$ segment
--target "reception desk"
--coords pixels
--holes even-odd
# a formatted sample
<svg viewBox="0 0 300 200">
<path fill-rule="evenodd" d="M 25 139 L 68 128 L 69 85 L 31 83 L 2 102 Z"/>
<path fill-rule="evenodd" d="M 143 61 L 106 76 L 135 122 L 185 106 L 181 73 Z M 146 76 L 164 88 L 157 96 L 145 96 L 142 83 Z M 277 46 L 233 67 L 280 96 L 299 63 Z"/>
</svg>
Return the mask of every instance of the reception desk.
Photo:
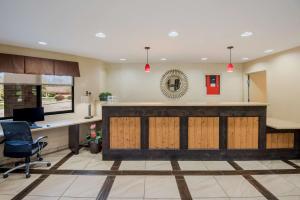
<svg viewBox="0 0 300 200">
<path fill-rule="evenodd" d="M 108 103 L 102 105 L 103 151 L 103 159 L 106 160 L 118 159 L 123 160 L 137 160 L 141 159 L 166 160 L 172 159 L 185 160 L 197 160 L 260 159 L 294 158 L 299 157 L 298 147 L 295 145 L 294 138 L 287 136 L 287 145 L 282 148 L 267 148 L 266 119 L 266 113 L 267 105 L 263 103 L 257 103 L 240 102 L 236 103 L 141 103 Z"/>
</svg>

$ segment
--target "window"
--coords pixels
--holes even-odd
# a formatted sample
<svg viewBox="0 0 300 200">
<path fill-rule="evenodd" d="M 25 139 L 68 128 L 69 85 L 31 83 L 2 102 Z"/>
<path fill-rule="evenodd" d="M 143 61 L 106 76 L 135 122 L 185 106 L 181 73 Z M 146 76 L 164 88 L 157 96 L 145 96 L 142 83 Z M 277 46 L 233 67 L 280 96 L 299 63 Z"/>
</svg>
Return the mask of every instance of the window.
<svg viewBox="0 0 300 200">
<path fill-rule="evenodd" d="M 69 111 L 73 110 L 73 78 L 69 76 L 58 76 L 46 75 L 42 75 L 42 106 L 43 106 L 46 113 L 52 113 L 65 111 Z"/>
<path fill-rule="evenodd" d="M 72 110 L 72 97 L 73 99 L 72 91 L 72 87 L 70 86 L 59 86 L 47 85 L 43 85 L 42 88 L 42 106 L 44 107 L 44 111 L 47 112 L 52 112 L 65 111 Z"/>
<path fill-rule="evenodd" d="M 44 108 L 45 114 L 56 114 L 61 113 L 74 112 L 74 98 L 73 77 L 65 76 L 53 76 L 47 75 L 43 76 L 16 74 L 0 73 L 0 118 L 11 118 L 13 114 L 13 109 L 22 108 L 30 108 L 34 107 L 43 106 Z"/>
</svg>

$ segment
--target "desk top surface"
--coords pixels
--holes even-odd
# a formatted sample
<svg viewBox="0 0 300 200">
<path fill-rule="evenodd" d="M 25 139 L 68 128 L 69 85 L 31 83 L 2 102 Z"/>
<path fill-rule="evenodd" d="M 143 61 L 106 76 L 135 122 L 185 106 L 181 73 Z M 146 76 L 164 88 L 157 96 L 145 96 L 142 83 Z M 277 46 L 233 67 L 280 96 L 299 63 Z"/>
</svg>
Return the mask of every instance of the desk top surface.
<svg viewBox="0 0 300 200">
<path fill-rule="evenodd" d="M 37 125 L 43 127 L 41 128 L 31 129 L 32 132 L 34 132 L 46 130 L 63 127 L 80 124 L 89 123 L 94 122 L 101 121 L 102 117 L 103 116 L 94 116 L 93 118 L 89 119 L 84 119 L 84 117 L 77 118 L 73 118 L 60 120 L 46 121 L 36 122 Z M 1 127 L 0 132 L 0 136 L 3 136 L 3 132 Z"/>
<path fill-rule="evenodd" d="M 48 122 L 46 121 L 37 122 L 36 124 L 39 126 L 42 126 L 42 128 L 38 128 L 30 130 L 32 131 L 32 132 L 44 130 L 48 129 L 55 128 L 63 127 L 72 125 L 88 123 L 99 121 L 103 118 L 99 116 L 94 116 L 93 118 L 89 119 L 79 118 L 69 119 L 53 121 Z"/>
</svg>

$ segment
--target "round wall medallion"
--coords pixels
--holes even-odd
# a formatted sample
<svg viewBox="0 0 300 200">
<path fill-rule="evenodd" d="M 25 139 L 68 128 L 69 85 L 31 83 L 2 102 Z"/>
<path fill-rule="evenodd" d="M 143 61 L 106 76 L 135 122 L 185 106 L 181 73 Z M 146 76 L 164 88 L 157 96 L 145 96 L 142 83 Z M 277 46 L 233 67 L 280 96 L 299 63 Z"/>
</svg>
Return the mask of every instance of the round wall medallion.
<svg viewBox="0 0 300 200">
<path fill-rule="evenodd" d="M 160 88 L 162 92 L 166 97 L 174 99 L 177 99 L 181 97 L 187 92 L 188 88 L 188 79 L 186 75 L 181 71 L 179 70 L 174 69 L 167 71 L 161 78 L 160 84 Z"/>
</svg>

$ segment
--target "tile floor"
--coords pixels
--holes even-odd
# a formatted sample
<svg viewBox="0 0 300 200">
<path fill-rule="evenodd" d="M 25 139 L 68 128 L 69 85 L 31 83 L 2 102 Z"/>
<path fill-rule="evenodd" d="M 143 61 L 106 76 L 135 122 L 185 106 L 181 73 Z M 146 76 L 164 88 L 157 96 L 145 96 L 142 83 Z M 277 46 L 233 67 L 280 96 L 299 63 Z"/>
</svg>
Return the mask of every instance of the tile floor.
<svg viewBox="0 0 300 200">
<path fill-rule="evenodd" d="M 193 199 L 222 200 L 228 199 L 239 200 L 259 200 L 266 199 L 265 196 L 240 174 L 226 174 L 226 172 L 233 172 L 236 170 L 226 161 L 178 161 L 181 170 L 186 172 L 190 171 L 202 173 L 202 174 L 182 174 L 178 175 L 167 172 L 172 172 L 172 166 L 170 161 L 122 161 L 118 169 L 124 172 L 135 172 L 131 175 L 117 174 L 108 174 L 115 161 L 102 161 L 101 154 L 90 154 L 86 149 L 81 149 L 79 154 L 72 156 L 56 170 L 56 173 L 51 173 L 36 186 L 26 193 L 25 200 L 83 200 L 100 199 L 102 194 L 109 199 L 115 200 L 120 199 L 125 200 L 131 199 L 135 200 L 140 199 L 181 199 L 181 192 L 188 192 Z M 293 166 L 279 160 L 273 161 L 234 161 L 245 170 L 261 170 L 274 172 L 270 174 L 258 174 L 251 175 L 260 185 L 279 199 L 288 200 L 300 200 L 300 170 L 291 174 L 275 174 L 274 170 L 296 170 Z M 35 169 L 44 169 L 38 173 L 32 173 L 31 179 L 25 179 L 24 175 L 19 173 L 13 173 L 6 179 L 0 178 L 0 200 L 11 199 L 28 187 L 34 182 L 40 178 L 44 171 L 46 173 L 49 168 L 42 166 L 35 166 Z M 52 166 L 62 159 L 70 151 L 66 150 L 56 153 L 45 155 L 44 159 L 52 162 Z M 186 184 L 187 191 L 184 191 L 176 180 L 180 175 Z M 215 175 L 203 174 L 203 171 L 207 171 L 208 173 L 223 172 Z M 300 160 L 290 160 L 296 164 L 300 165 Z M 151 175 L 152 172 L 166 172 L 165 174 L 155 174 Z M 74 170 L 78 173 L 67 173 Z M 109 184 L 108 178 L 113 181 Z M 150 175 L 147 171 L 151 171 Z"/>
</svg>

